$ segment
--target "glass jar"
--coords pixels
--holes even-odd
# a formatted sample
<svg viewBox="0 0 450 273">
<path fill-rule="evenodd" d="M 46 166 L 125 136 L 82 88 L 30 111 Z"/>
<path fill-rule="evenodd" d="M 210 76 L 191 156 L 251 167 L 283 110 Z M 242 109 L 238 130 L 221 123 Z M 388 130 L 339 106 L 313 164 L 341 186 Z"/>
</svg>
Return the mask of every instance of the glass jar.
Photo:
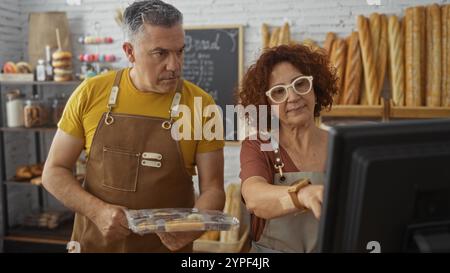
<svg viewBox="0 0 450 273">
<path fill-rule="evenodd" d="M 7 99 L 6 105 L 7 127 L 20 127 L 24 126 L 24 95 L 20 93 L 20 90 L 14 90 L 10 92 L 9 91 L 6 95 Z"/>
<path fill-rule="evenodd" d="M 25 101 L 24 114 L 24 126 L 27 128 L 35 127 L 39 127 L 47 125 L 49 120 L 49 113 L 48 108 L 42 100 L 36 99 L 30 99 Z"/>
<path fill-rule="evenodd" d="M 63 96 L 59 96 L 61 97 L 55 97 L 51 99 L 52 103 L 51 102 L 52 108 L 52 119 L 51 121 L 53 125 L 57 125 L 62 116 L 66 103 L 67 99 Z"/>
</svg>

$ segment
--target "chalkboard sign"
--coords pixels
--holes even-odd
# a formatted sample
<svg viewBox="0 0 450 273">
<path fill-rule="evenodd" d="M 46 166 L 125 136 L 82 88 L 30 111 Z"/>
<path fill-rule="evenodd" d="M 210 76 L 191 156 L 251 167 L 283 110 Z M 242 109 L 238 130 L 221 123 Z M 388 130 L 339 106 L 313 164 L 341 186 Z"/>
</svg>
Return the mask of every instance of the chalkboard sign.
<svg viewBox="0 0 450 273">
<path fill-rule="evenodd" d="M 219 106 L 225 111 L 225 105 L 234 105 L 234 91 L 241 77 L 243 69 L 243 27 L 238 25 L 232 26 L 185 27 L 185 52 L 183 73 L 183 77 L 200 87 L 211 95 Z"/>
</svg>

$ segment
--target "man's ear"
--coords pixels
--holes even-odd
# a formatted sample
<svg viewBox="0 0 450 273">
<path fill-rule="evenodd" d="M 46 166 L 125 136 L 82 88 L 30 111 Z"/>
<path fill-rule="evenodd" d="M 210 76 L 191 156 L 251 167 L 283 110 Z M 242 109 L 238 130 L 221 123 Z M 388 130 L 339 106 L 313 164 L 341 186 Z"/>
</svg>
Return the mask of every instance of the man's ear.
<svg viewBox="0 0 450 273">
<path fill-rule="evenodd" d="M 133 45 L 129 42 L 124 42 L 122 47 L 126 56 L 130 63 L 134 63 L 135 59 Z"/>
</svg>

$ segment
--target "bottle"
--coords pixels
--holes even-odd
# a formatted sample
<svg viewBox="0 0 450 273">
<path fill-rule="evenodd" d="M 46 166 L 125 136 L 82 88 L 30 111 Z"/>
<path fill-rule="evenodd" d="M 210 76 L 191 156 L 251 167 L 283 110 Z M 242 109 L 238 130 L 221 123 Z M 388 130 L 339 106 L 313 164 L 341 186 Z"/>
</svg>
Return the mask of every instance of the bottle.
<svg viewBox="0 0 450 273">
<path fill-rule="evenodd" d="M 51 50 L 49 45 L 46 45 L 46 59 L 45 66 L 46 80 L 49 81 L 53 81 L 53 68 L 51 64 Z"/>
<path fill-rule="evenodd" d="M 21 91 L 17 90 L 13 90 L 15 91 L 9 92 L 6 94 L 7 98 L 6 107 L 7 123 L 7 127 L 19 127 L 24 126 L 24 95 L 19 92 Z"/>
<path fill-rule="evenodd" d="M 44 61 L 43 59 L 39 59 L 36 68 L 36 80 L 39 81 L 44 81 L 46 80 L 46 76 L 45 69 Z"/>
</svg>

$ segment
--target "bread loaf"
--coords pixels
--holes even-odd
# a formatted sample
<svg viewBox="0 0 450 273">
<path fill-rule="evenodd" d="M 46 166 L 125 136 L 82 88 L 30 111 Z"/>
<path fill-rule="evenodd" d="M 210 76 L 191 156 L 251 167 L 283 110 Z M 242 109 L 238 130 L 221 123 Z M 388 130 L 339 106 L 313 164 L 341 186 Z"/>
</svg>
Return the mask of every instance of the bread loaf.
<svg viewBox="0 0 450 273">
<path fill-rule="evenodd" d="M 390 59 L 390 72 L 391 86 L 392 94 L 391 95 L 394 105 L 399 106 L 403 106 L 405 101 L 404 90 L 405 79 L 404 52 L 404 37 L 402 29 L 401 24 L 397 16 L 393 15 L 394 16 L 390 16 L 388 24 L 389 47 Z"/>
<path fill-rule="evenodd" d="M 20 166 L 16 168 L 16 174 L 15 172 L 16 179 L 23 180 L 31 179 L 33 176 L 32 172 L 31 171 L 29 166 Z"/>
<path fill-rule="evenodd" d="M 426 41 L 427 45 L 426 54 L 427 52 L 426 85 L 426 106 L 439 107 L 441 104 L 441 95 L 442 61 L 442 56 L 441 51 L 442 47 L 441 36 L 441 14 L 439 5 L 434 4 L 426 7 L 426 24 L 427 32 L 426 30 L 427 37 Z"/>
<path fill-rule="evenodd" d="M 423 48 L 423 40 L 425 40 L 422 25 L 424 25 L 424 11 L 423 7 L 414 7 L 410 8 L 407 8 L 405 12 L 405 73 L 406 77 L 405 92 L 405 101 L 407 106 L 421 106 L 423 101 L 424 73 L 424 68 L 422 64 L 423 58 L 421 54 L 425 54 L 425 48 Z"/>
<path fill-rule="evenodd" d="M 357 19 L 358 33 L 359 37 L 359 41 L 361 49 L 362 57 L 364 71 L 365 93 L 367 94 L 362 94 L 362 97 L 367 97 L 368 103 L 369 105 L 373 105 L 376 103 L 372 100 L 374 96 L 372 94 L 376 93 L 377 88 L 378 84 L 377 73 L 375 65 L 376 65 L 373 54 L 371 33 L 370 32 L 368 20 L 364 16 L 360 15 Z"/>
<path fill-rule="evenodd" d="M 263 49 L 268 48 L 270 41 L 270 33 L 269 28 L 267 24 L 263 23 L 261 27 L 262 46 Z"/>
<path fill-rule="evenodd" d="M 340 104 L 358 104 L 360 96 L 362 69 L 361 51 L 360 50 L 358 34 L 357 32 L 352 32 L 348 43 L 347 62 L 346 62 L 344 91 L 341 97 Z"/>
</svg>

